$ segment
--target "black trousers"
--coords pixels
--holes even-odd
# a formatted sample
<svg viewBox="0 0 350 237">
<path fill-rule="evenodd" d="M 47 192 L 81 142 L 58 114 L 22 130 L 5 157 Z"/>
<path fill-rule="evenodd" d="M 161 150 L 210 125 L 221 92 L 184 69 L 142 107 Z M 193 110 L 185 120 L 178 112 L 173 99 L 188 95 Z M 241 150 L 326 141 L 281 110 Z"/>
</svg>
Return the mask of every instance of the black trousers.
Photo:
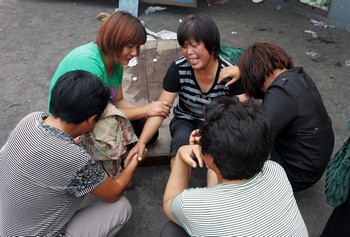
<svg viewBox="0 0 350 237">
<path fill-rule="evenodd" d="M 180 226 L 171 221 L 168 221 L 163 227 L 161 232 L 160 237 L 188 237 L 191 235 L 188 235 L 186 231 Z"/>
<path fill-rule="evenodd" d="M 350 235 L 350 227 L 349 223 L 350 215 L 350 196 L 349 196 L 345 203 L 335 208 L 332 213 L 325 227 L 321 236 L 322 237 L 349 237 Z"/>
</svg>

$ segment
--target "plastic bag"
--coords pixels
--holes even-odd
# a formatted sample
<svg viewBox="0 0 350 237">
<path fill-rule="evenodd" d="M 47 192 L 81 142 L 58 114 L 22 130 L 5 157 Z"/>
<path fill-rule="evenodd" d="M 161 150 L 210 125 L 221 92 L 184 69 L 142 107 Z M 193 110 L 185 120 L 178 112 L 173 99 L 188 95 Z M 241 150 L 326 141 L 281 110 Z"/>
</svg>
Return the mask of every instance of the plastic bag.
<svg viewBox="0 0 350 237">
<path fill-rule="evenodd" d="M 221 50 L 220 55 L 227 59 L 231 61 L 235 64 L 237 64 L 240 56 L 245 52 L 245 49 L 241 48 L 235 48 L 228 45 L 222 44 L 221 46 Z"/>
</svg>

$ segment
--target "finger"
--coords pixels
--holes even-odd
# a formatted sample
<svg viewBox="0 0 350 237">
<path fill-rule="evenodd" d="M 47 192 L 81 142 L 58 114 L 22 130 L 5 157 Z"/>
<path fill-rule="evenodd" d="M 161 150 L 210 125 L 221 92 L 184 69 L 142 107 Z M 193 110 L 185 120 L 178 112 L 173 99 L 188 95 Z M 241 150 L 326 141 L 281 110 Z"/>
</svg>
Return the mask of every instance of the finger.
<svg viewBox="0 0 350 237">
<path fill-rule="evenodd" d="M 137 159 L 138 159 L 139 162 L 141 162 L 147 158 L 146 155 L 148 151 L 148 150 L 149 149 L 145 148 L 141 156 L 139 155 Z"/>
<path fill-rule="evenodd" d="M 194 130 L 193 130 L 190 135 L 189 142 L 189 143 L 193 145 L 194 144 L 196 144 L 200 139 L 200 130 L 198 129 Z"/>
<path fill-rule="evenodd" d="M 195 138 L 191 136 L 190 135 L 189 143 L 190 145 L 194 145 L 195 143 Z"/>
<path fill-rule="evenodd" d="M 167 108 L 164 108 L 163 111 L 164 114 L 169 114 L 170 112 L 171 111 Z"/>
<path fill-rule="evenodd" d="M 192 131 L 190 135 L 193 137 L 195 137 L 198 133 L 199 135 L 199 129 L 196 129 Z"/>
<path fill-rule="evenodd" d="M 146 156 L 148 150 L 144 144 L 141 145 L 143 146 L 140 146 L 138 154 L 138 160 L 142 159 L 141 160 Z"/>
<path fill-rule="evenodd" d="M 201 144 L 200 139 L 201 141 L 201 136 L 198 136 L 194 138 L 195 140 L 195 144 L 201 145 L 199 144 Z"/>
<path fill-rule="evenodd" d="M 129 157 L 129 154 L 128 156 L 124 161 L 124 168 L 127 167 L 131 160 L 132 156 Z"/>
<path fill-rule="evenodd" d="M 142 162 L 142 157 L 141 157 L 137 154 L 136 154 L 131 158 L 134 159 L 140 162 L 141 160 Z"/>
<path fill-rule="evenodd" d="M 223 68 L 219 75 L 218 81 L 219 83 L 223 81 L 225 79 L 229 77 L 231 77 L 230 74 L 230 72 L 226 69 L 228 68 Z"/>
<path fill-rule="evenodd" d="M 199 146 L 197 146 L 197 147 L 193 149 L 193 151 L 197 159 L 198 163 L 199 166 L 202 167 L 204 166 L 204 163 L 201 151 L 201 147 Z"/>
<path fill-rule="evenodd" d="M 231 85 L 237 81 L 239 79 L 237 78 L 233 78 L 235 79 L 231 79 L 230 81 L 225 84 L 225 87 L 227 87 Z"/>
<path fill-rule="evenodd" d="M 173 107 L 173 105 L 167 101 L 163 101 L 161 102 L 163 107 L 169 110 Z"/>
<path fill-rule="evenodd" d="M 192 155 L 188 154 L 189 155 L 185 155 L 183 158 L 187 164 L 191 166 L 192 168 L 196 168 L 197 166 L 197 164 L 195 160 L 194 160 Z"/>
<path fill-rule="evenodd" d="M 196 149 L 195 146 L 191 146 L 189 151 L 188 149 L 184 155 L 184 158 L 185 162 L 191 166 L 192 168 L 196 168 L 197 166 L 197 162 L 193 159 L 196 158 L 196 154 L 194 153 L 194 149 Z"/>
<path fill-rule="evenodd" d="M 223 72 L 220 72 L 218 80 L 218 83 L 221 83 L 225 78 L 223 74 Z"/>
<path fill-rule="evenodd" d="M 163 106 L 160 108 L 162 111 L 166 111 L 169 112 L 171 110 L 171 106 Z"/>
<path fill-rule="evenodd" d="M 200 145 L 200 138 L 202 137 L 198 136 L 194 136 L 196 137 L 191 136 L 189 140 L 189 144 L 192 145 Z"/>
<path fill-rule="evenodd" d="M 166 112 L 162 112 L 158 115 L 156 116 L 160 116 L 164 118 L 164 119 L 168 117 L 168 114 L 164 113 Z"/>
</svg>

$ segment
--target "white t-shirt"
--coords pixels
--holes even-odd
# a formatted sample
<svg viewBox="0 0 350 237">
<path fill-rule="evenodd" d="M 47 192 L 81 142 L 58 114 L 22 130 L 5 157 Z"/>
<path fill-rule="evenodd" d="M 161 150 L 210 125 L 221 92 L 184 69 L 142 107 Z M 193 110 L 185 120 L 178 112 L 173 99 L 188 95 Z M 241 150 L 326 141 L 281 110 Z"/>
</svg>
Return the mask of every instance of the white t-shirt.
<svg viewBox="0 0 350 237">
<path fill-rule="evenodd" d="M 281 166 L 275 162 L 271 161 L 266 161 L 261 172 L 249 180 L 239 184 L 220 184 L 211 188 L 200 188 L 188 189 L 175 197 L 171 204 L 171 211 L 174 216 L 186 231 L 192 236 L 284 236 L 303 237 L 308 236 L 308 232 L 294 197 L 292 189 L 285 172 Z"/>
</svg>

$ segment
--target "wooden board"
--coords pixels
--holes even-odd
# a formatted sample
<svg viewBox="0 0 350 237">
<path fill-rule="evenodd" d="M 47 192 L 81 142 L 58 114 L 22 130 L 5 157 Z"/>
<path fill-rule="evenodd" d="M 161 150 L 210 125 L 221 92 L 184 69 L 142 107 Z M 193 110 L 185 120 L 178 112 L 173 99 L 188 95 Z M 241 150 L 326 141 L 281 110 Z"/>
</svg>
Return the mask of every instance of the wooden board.
<svg viewBox="0 0 350 237">
<path fill-rule="evenodd" d="M 151 101 L 157 100 L 162 90 L 163 79 L 166 73 L 168 68 L 173 61 L 181 56 L 181 47 L 178 45 L 177 40 L 158 40 L 160 39 L 147 41 L 146 44 L 141 47 L 137 65 L 133 67 L 124 66 L 123 90 L 125 99 L 140 105 L 145 104 Z M 169 127 L 170 121 L 173 116 L 172 114 L 164 120 L 162 125 L 159 130 L 159 136 L 156 142 L 148 146 L 147 159 L 142 164 L 142 166 L 159 165 L 168 165 L 169 161 L 168 154 L 170 149 L 171 135 L 170 137 Z"/>
<path fill-rule="evenodd" d="M 133 67 L 124 67 L 123 89 L 125 98 L 136 103 L 147 103 L 151 101 L 157 100 L 162 89 L 163 79 L 171 63 L 181 55 L 180 53 L 181 47 L 178 45 L 177 40 L 151 40 L 146 42 L 146 44 L 141 47 L 137 65 Z"/>
</svg>

